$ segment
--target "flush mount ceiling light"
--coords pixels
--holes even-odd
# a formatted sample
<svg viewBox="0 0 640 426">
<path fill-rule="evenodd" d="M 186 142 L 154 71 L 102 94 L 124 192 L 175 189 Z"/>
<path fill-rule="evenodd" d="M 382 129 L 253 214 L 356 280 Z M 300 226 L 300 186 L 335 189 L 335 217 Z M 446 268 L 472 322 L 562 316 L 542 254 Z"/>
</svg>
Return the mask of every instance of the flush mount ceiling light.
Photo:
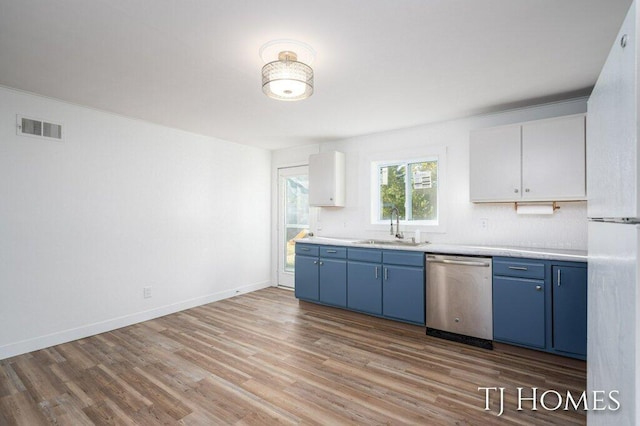
<svg viewBox="0 0 640 426">
<path fill-rule="evenodd" d="M 315 51 L 306 44 L 291 40 L 276 40 L 265 44 L 260 49 L 260 55 L 265 64 L 262 69 L 262 89 L 266 95 L 274 99 L 288 101 L 295 101 L 305 99 L 313 94 L 313 69 L 309 66 L 315 57 Z"/>
</svg>

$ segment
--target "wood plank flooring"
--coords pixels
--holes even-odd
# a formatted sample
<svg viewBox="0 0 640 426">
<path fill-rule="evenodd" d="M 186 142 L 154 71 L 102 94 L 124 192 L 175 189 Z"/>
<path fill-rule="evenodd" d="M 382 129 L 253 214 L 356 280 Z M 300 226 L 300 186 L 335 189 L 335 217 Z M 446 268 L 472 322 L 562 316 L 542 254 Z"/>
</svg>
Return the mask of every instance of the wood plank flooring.
<svg viewBox="0 0 640 426">
<path fill-rule="evenodd" d="M 557 410 L 531 410 L 531 402 L 524 402 L 524 410 L 517 411 L 517 387 L 523 387 L 528 397 L 535 386 L 539 395 L 547 389 L 578 395 L 585 389 L 585 363 L 503 345 L 492 352 L 427 336 L 423 328 L 297 301 L 291 291 L 269 288 L 77 341 L 0 361 L 0 425 L 181 424 L 193 425 L 252 424 L 333 424 L 513 425 L 586 424 L 584 412 Z M 498 416 L 499 398 L 492 398 L 489 411 L 485 411 L 485 395 L 478 387 L 505 387 L 504 414 Z M 546 398 L 546 406 L 555 406 L 554 399 Z"/>
</svg>

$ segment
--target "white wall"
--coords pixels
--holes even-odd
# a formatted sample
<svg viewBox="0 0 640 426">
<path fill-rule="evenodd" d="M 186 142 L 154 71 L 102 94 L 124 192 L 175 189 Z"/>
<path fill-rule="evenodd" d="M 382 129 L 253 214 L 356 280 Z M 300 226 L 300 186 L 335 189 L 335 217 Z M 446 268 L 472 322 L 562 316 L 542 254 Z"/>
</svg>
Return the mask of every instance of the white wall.
<svg viewBox="0 0 640 426">
<path fill-rule="evenodd" d="M 20 353 L 97 333 L 270 285 L 270 193 L 271 155 L 268 151 L 234 144 L 0 87 L 0 359 Z M 48 141 L 16 135 L 16 113 L 63 123 L 64 141 Z M 143 299 L 144 286 L 152 286 L 152 298 Z"/>
<path fill-rule="evenodd" d="M 474 244 L 509 245 L 587 250 L 587 238 L 586 202 L 560 203 L 561 209 L 552 216 L 527 216 L 517 215 L 512 204 L 476 204 L 469 202 L 469 132 L 473 129 L 586 112 L 586 98 L 569 101 L 450 121 L 406 129 L 369 135 L 321 144 L 320 151 L 335 150 L 346 152 L 347 172 L 347 199 L 345 208 L 319 208 L 315 233 L 321 236 L 365 237 L 390 238 L 388 225 L 376 227 L 369 225 L 369 194 L 370 158 L 375 155 L 395 159 L 399 156 L 419 156 L 436 148 L 446 147 L 447 156 L 446 175 L 441 177 L 441 182 L 445 184 L 445 196 L 440 201 L 445 207 L 445 232 L 438 233 L 426 232 L 426 239 L 435 242 Z M 274 158 L 295 158 L 301 162 L 305 160 L 301 151 L 284 150 L 274 153 Z M 488 228 L 482 229 L 480 225 L 480 219 L 488 219 Z M 410 234 L 413 228 L 400 227 Z M 423 239 L 427 228 L 421 228 Z"/>
</svg>

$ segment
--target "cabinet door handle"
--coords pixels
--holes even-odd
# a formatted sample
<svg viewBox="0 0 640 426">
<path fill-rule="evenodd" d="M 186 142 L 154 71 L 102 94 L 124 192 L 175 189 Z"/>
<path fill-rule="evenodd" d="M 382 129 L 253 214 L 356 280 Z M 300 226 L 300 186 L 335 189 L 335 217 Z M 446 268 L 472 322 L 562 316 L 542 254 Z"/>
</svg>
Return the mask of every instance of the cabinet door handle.
<svg viewBox="0 0 640 426">
<path fill-rule="evenodd" d="M 319 263 L 319 265 L 323 266 L 321 265 L 325 264 L 321 261 Z"/>
<path fill-rule="evenodd" d="M 529 187 L 528 189 L 527 187 L 525 190 L 526 193 L 529 193 L 530 191 Z"/>
<path fill-rule="evenodd" d="M 337 250 L 326 250 L 327 253 L 337 253 Z"/>
<path fill-rule="evenodd" d="M 377 266 L 375 268 L 375 278 L 378 279 L 379 275 L 379 270 Z"/>
<path fill-rule="evenodd" d="M 316 265 L 318 264 L 318 261 L 313 261 L 313 264 Z"/>
<path fill-rule="evenodd" d="M 542 290 L 542 286 L 538 285 L 536 285 L 535 289 L 537 290 L 535 291 L 540 291 Z"/>
<path fill-rule="evenodd" d="M 557 286 L 560 287 L 561 285 L 561 269 L 558 269 L 557 274 Z"/>
<path fill-rule="evenodd" d="M 518 189 L 514 189 L 514 193 L 518 193 L 520 191 Z"/>
<path fill-rule="evenodd" d="M 387 280 L 388 280 L 388 268 L 384 268 L 384 279 Z"/>
<path fill-rule="evenodd" d="M 526 267 L 510 266 L 509 265 L 508 269 L 513 270 L 523 271 L 527 271 L 529 269 Z"/>
</svg>

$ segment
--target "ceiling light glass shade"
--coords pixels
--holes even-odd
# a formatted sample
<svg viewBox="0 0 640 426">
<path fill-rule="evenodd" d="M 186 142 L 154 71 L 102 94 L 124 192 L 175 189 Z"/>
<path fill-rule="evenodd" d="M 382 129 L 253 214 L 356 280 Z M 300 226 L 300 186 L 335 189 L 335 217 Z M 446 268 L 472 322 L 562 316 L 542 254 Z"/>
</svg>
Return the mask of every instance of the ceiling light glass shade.
<svg viewBox="0 0 640 426">
<path fill-rule="evenodd" d="M 289 101 L 293 101 L 305 99 L 313 94 L 313 71 L 311 67 L 301 62 L 298 62 L 295 53 L 291 52 L 281 52 L 279 56 L 279 60 L 268 63 L 262 68 L 262 87 L 265 94 L 273 99 Z"/>
</svg>

